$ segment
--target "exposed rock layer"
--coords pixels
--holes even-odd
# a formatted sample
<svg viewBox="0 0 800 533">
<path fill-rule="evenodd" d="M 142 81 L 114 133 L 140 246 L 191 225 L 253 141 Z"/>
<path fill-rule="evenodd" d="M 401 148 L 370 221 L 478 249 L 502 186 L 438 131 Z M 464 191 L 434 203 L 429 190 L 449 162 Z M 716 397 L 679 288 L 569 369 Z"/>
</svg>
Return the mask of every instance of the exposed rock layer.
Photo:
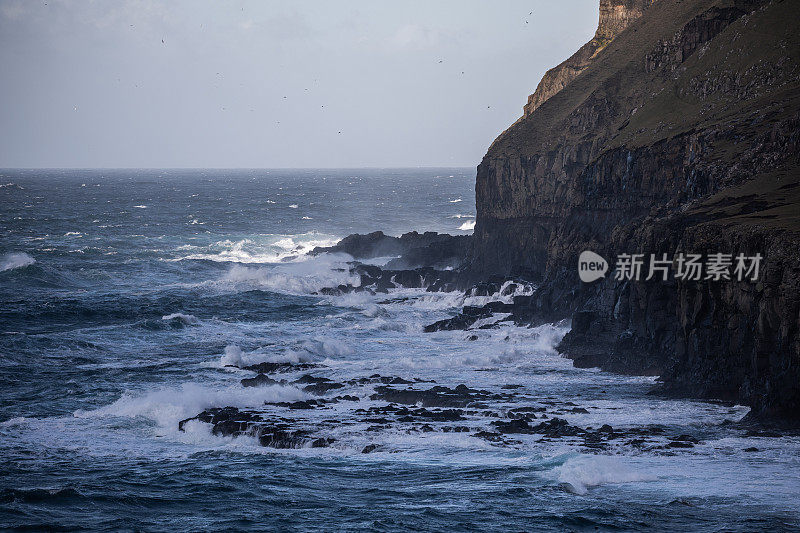
<svg viewBox="0 0 800 533">
<path fill-rule="evenodd" d="M 644 12 L 654 0 L 601 0 L 598 29 L 593 39 L 580 48 L 574 55 L 545 74 L 533 94 L 529 96 L 528 101 L 524 108 L 524 116 L 528 116 L 539 107 L 542 103 L 562 89 L 579 74 L 588 67 L 595 55 L 606 46 L 618 35 L 634 21 L 641 17 Z"/>
</svg>

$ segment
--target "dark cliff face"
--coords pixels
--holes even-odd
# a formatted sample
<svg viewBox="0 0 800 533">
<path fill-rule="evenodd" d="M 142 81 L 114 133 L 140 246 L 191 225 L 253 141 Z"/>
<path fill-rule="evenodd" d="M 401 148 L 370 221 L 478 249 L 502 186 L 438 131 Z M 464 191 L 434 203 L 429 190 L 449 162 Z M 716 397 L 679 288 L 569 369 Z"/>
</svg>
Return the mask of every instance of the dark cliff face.
<svg viewBox="0 0 800 533">
<path fill-rule="evenodd" d="M 749 402 L 756 414 L 800 418 L 800 313 L 798 303 L 800 283 L 800 87 L 800 36 L 796 30 L 800 3 L 791 1 L 721 0 L 659 0 L 651 2 L 612 2 L 635 8 L 613 25 L 613 40 L 592 54 L 583 69 L 537 105 L 496 140 L 478 168 L 476 190 L 478 216 L 471 267 L 476 278 L 493 274 L 525 274 L 543 282 L 532 302 L 531 316 L 547 319 L 573 316 L 573 328 L 561 348 L 578 363 L 628 372 L 662 374 L 667 388 L 679 393 Z M 761 253 L 765 268 L 759 282 L 619 282 L 609 278 L 585 285 L 577 277 L 577 255 L 588 248 L 611 260 L 621 253 Z"/>
<path fill-rule="evenodd" d="M 594 37 L 567 60 L 547 72 L 539 83 L 535 92 L 529 96 L 527 104 L 523 108 L 524 116 L 530 115 L 545 101 L 562 89 L 590 65 L 596 55 L 633 22 L 642 16 L 644 12 L 654 0 L 600 0 L 599 19 L 598 28 Z"/>
</svg>

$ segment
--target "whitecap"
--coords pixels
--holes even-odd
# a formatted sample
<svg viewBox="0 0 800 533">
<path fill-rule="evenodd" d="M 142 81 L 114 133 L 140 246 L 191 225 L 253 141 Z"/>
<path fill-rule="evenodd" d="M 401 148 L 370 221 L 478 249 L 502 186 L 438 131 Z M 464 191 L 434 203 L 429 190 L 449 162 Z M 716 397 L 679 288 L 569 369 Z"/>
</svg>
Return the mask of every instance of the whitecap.
<svg viewBox="0 0 800 533">
<path fill-rule="evenodd" d="M 186 325 L 194 325 L 199 323 L 199 321 L 194 315 L 177 312 L 168 315 L 162 316 L 162 320 L 169 321 L 175 320 Z"/>
<path fill-rule="evenodd" d="M 347 261 L 352 259 L 347 254 L 325 254 L 300 262 L 283 264 L 270 267 L 251 267 L 239 265 L 234 265 L 223 277 L 220 281 L 224 284 L 230 284 L 248 289 L 257 288 L 292 294 L 313 294 L 324 288 L 345 285 L 356 287 L 360 286 L 360 275 L 351 272 Z"/>
<path fill-rule="evenodd" d="M 192 249 L 194 253 L 178 257 L 170 261 L 193 260 L 209 260 L 217 262 L 252 263 L 258 264 L 277 263 L 291 259 L 298 260 L 304 259 L 310 251 L 317 247 L 330 247 L 339 241 L 339 237 L 313 232 L 290 235 L 271 234 L 254 236 L 238 240 L 225 239 L 206 246 L 181 246 L 175 249 L 181 251 Z M 191 223 L 204 224 L 200 221 Z"/>
<path fill-rule="evenodd" d="M 127 417 L 142 417 L 155 421 L 159 426 L 177 429 L 177 423 L 181 420 L 194 416 L 206 409 L 217 406 L 230 406 L 240 408 L 256 408 L 262 406 L 265 402 L 292 401 L 308 398 L 308 394 L 295 387 L 276 385 L 254 388 L 245 388 L 238 384 L 231 386 L 210 386 L 193 383 L 185 383 L 178 387 L 167 387 L 154 390 L 141 394 L 126 392 L 118 400 L 107 406 L 91 411 L 78 410 L 73 414 L 77 418 L 90 418 L 110 416 Z"/>
<path fill-rule="evenodd" d="M 476 224 L 475 220 L 470 220 L 460 225 L 458 229 L 464 231 L 470 231 L 474 230 Z"/>
<path fill-rule="evenodd" d="M 35 263 L 35 259 L 26 253 L 10 253 L 3 255 L 0 259 L 0 272 L 28 266 Z"/>
<path fill-rule="evenodd" d="M 552 473 L 563 488 L 569 492 L 580 495 L 586 494 L 589 488 L 596 487 L 604 484 L 655 481 L 655 477 L 634 469 L 616 457 L 600 455 L 582 455 L 569 459 L 561 465 L 556 467 Z"/>
</svg>

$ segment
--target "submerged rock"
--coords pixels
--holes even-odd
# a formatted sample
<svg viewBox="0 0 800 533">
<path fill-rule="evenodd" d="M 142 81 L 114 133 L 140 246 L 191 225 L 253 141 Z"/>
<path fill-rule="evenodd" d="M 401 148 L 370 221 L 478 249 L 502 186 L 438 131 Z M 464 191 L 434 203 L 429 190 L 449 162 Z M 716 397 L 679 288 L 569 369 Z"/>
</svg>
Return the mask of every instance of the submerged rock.
<svg viewBox="0 0 800 533">
<path fill-rule="evenodd" d="M 504 397 L 484 390 L 471 389 L 462 384 L 452 389 L 442 386 L 435 386 L 426 390 L 406 389 L 402 390 L 386 386 L 376 387 L 375 393 L 369 397 L 373 400 L 383 400 L 388 402 L 415 405 L 419 404 L 425 407 L 465 407 L 471 404 L 491 399 L 498 399 Z"/>
<path fill-rule="evenodd" d="M 186 423 L 193 420 L 212 424 L 212 435 L 234 437 L 247 436 L 255 438 L 261 446 L 279 448 L 327 447 L 336 440 L 331 438 L 315 438 L 305 430 L 293 429 L 287 423 L 264 420 L 260 414 L 247 411 L 242 411 L 234 407 L 224 407 L 205 410 L 196 416 L 180 421 L 178 427 L 180 431 L 184 431 Z"/>
</svg>

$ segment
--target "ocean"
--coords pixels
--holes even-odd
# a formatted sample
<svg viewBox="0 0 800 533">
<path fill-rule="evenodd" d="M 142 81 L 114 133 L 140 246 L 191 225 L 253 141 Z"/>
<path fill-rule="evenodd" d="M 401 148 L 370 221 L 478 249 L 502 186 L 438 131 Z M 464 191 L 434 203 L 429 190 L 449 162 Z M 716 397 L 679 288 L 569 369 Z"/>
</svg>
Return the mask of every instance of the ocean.
<svg viewBox="0 0 800 533">
<path fill-rule="evenodd" d="M 513 297 L 509 291 L 492 296 L 398 288 L 384 294 L 318 295 L 320 289 L 358 282 L 343 255 L 308 255 L 315 246 L 329 246 L 348 234 L 381 230 L 393 236 L 413 230 L 469 234 L 475 221 L 474 169 L 277 170 L 2 170 L 0 178 L 0 528 L 38 530 L 481 531 L 635 529 L 698 531 L 794 530 L 800 527 L 800 437 L 752 433 L 734 423 L 747 414 L 747 407 L 650 395 L 656 380 L 575 368 L 554 349 L 569 323 L 422 333 L 423 326 L 457 313 L 463 305 Z M 213 435 L 210 423 L 189 419 L 214 406 L 259 411 L 267 419 L 330 443 L 324 447 L 264 448 L 256 437 Z M 597 444 L 580 437 L 511 433 L 495 439 L 493 429 L 525 412 L 531 425 L 558 418 L 580 428 L 610 427 L 622 436 Z M 463 385 L 481 400 L 445 409 L 409 404 L 402 413 L 386 409 L 385 388 L 420 390 Z M 242 367 L 263 362 L 286 363 L 272 384 L 246 388 L 240 381 L 256 374 Z M 305 383 L 334 383 L 338 387 L 320 394 L 306 389 Z"/>
</svg>

